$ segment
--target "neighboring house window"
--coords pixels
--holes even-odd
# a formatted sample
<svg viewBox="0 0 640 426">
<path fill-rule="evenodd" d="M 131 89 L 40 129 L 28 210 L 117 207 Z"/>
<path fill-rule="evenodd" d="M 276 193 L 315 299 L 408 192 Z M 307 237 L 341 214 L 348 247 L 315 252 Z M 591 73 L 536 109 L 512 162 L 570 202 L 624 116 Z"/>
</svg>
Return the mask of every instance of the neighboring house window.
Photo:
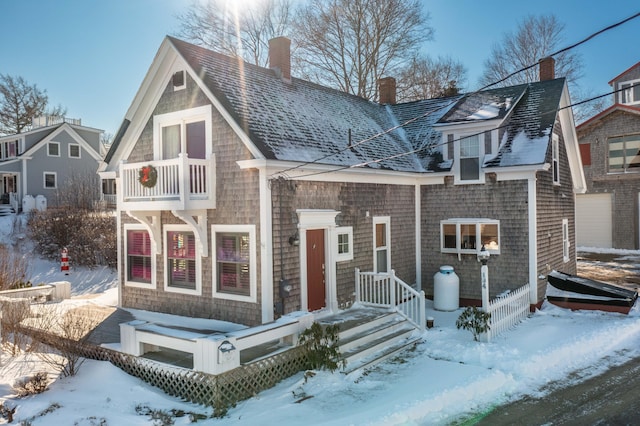
<svg viewBox="0 0 640 426">
<path fill-rule="evenodd" d="M 78 144 L 69 144 L 68 147 L 68 156 L 71 158 L 81 158 L 81 154 L 80 145 Z"/>
<path fill-rule="evenodd" d="M 211 105 L 191 109 L 154 116 L 154 139 L 156 156 L 161 159 L 169 159 L 176 158 L 181 153 L 186 153 L 190 159 L 206 159 L 211 139 Z"/>
<path fill-rule="evenodd" d="M 353 259 L 353 227 L 336 227 L 337 243 L 337 250 L 336 261 L 347 261 Z"/>
<path fill-rule="evenodd" d="M 193 232 L 187 230 L 180 225 L 167 225 L 165 235 L 166 271 L 166 279 L 165 290 L 194 294 L 200 294 L 200 258 L 197 254 L 195 236 Z"/>
<path fill-rule="evenodd" d="M 44 172 L 43 174 L 44 188 L 49 189 L 53 189 L 57 188 L 57 173 L 55 172 Z"/>
<path fill-rule="evenodd" d="M 560 182 L 559 158 L 559 137 L 554 134 L 552 138 L 552 165 L 553 183 L 559 186 Z"/>
<path fill-rule="evenodd" d="M 212 225 L 213 252 L 215 256 L 214 272 L 213 277 L 214 297 L 226 299 L 256 302 L 257 277 L 255 225 Z"/>
<path fill-rule="evenodd" d="M 570 251 L 569 228 L 568 219 L 563 219 L 562 224 L 562 229 L 563 251 L 563 260 L 565 263 L 570 261 Z"/>
<path fill-rule="evenodd" d="M 374 272 L 389 272 L 391 260 L 390 255 L 390 249 L 389 245 L 390 241 L 390 217 L 374 217 L 373 221 L 374 233 L 373 237 L 374 239 Z"/>
<path fill-rule="evenodd" d="M 500 254 L 499 221 L 488 219 L 475 219 L 455 218 L 441 221 L 441 251 L 445 253 L 452 253 L 477 254 L 484 244 L 486 250 L 493 254 Z"/>
<path fill-rule="evenodd" d="M 472 136 L 461 138 L 459 142 L 460 181 L 475 181 L 479 180 L 480 150 L 479 135 L 472 135 Z"/>
<path fill-rule="evenodd" d="M 152 252 L 151 245 L 151 240 L 148 231 L 141 229 L 127 229 L 126 234 L 126 248 L 127 252 L 126 259 L 126 269 L 127 273 L 126 280 L 128 285 L 138 283 L 146 286 L 154 283 L 155 261 L 155 257 Z"/>
<path fill-rule="evenodd" d="M 625 104 L 635 104 L 640 103 L 640 80 L 634 80 L 625 82 L 618 83 L 618 98 L 620 103 Z"/>
<path fill-rule="evenodd" d="M 18 153 L 18 148 L 19 140 L 11 140 L 13 141 L 3 142 L 0 146 L 0 159 L 8 159 L 16 157 Z"/>
<path fill-rule="evenodd" d="M 48 152 L 48 156 L 57 157 L 61 156 L 60 155 L 60 144 L 57 142 L 49 142 L 47 145 Z"/>
<path fill-rule="evenodd" d="M 186 84 L 185 71 L 183 70 L 177 72 L 173 74 L 172 79 L 172 83 L 174 91 L 180 90 L 186 88 Z"/>
<path fill-rule="evenodd" d="M 609 155 L 609 172 L 624 172 L 631 171 L 640 172 L 640 134 L 614 137 L 608 139 Z"/>
</svg>

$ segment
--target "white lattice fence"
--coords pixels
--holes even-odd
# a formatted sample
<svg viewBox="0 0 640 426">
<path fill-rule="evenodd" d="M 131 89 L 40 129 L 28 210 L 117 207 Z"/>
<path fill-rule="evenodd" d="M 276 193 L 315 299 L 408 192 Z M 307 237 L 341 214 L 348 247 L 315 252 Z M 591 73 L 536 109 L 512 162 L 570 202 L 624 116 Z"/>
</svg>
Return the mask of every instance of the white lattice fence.
<svg viewBox="0 0 640 426">
<path fill-rule="evenodd" d="M 486 335 L 486 340 L 489 341 L 494 337 L 514 326 L 529 315 L 530 309 L 530 285 L 526 284 L 520 288 L 507 294 L 507 295 L 498 297 L 490 301 L 487 311 L 491 314 L 490 324 L 490 328 Z"/>
</svg>

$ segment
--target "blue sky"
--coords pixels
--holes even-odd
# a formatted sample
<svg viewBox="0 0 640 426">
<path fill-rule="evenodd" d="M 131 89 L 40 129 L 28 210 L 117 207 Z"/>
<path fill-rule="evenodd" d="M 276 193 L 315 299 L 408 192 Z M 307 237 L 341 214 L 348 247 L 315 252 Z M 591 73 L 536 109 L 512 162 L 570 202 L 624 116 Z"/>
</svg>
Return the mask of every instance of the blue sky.
<svg viewBox="0 0 640 426">
<path fill-rule="evenodd" d="M 83 124 L 115 134 L 165 35 L 177 33 L 179 24 L 175 16 L 191 4 L 192 0 L 0 0 L 0 41 L 0 73 L 19 76 L 47 91 L 51 105 L 65 105 L 69 117 L 82 119 Z M 610 0 L 606 2 L 586 2 L 582 0 L 538 0 L 531 2 L 512 0 L 423 0 L 431 16 L 431 24 L 435 31 L 435 39 L 424 47 L 433 56 L 448 55 L 464 64 L 468 71 L 468 89 L 475 89 L 492 45 L 501 41 L 504 32 L 514 31 L 520 21 L 529 14 L 555 14 L 566 26 L 563 47 L 581 40 L 592 33 L 640 11 L 640 6 L 629 0 Z M 582 55 L 584 66 L 583 88 L 596 94 L 609 91 L 608 81 L 640 60 L 637 42 L 640 38 L 640 17 L 606 33 L 575 49 Z"/>
</svg>

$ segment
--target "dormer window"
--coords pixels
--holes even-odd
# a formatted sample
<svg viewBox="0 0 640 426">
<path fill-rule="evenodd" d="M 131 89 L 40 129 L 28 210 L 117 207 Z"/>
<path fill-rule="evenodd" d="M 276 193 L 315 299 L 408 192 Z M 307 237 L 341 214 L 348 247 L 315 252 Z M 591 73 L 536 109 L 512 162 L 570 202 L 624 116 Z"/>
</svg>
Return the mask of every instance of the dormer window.
<svg viewBox="0 0 640 426">
<path fill-rule="evenodd" d="M 617 83 L 618 88 L 617 97 L 619 103 L 626 104 L 636 104 L 640 103 L 640 78 L 639 80 L 635 80 Z"/>
<path fill-rule="evenodd" d="M 460 139 L 458 152 L 459 160 L 459 177 L 460 181 L 465 182 L 471 181 L 475 182 L 479 180 L 480 176 L 480 147 L 479 136 L 478 134 L 465 137 Z"/>
<path fill-rule="evenodd" d="M 185 72 L 186 71 L 182 70 L 173 74 L 172 78 L 172 82 L 174 91 L 180 90 L 186 88 L 186 83 Z"/>
</svg>

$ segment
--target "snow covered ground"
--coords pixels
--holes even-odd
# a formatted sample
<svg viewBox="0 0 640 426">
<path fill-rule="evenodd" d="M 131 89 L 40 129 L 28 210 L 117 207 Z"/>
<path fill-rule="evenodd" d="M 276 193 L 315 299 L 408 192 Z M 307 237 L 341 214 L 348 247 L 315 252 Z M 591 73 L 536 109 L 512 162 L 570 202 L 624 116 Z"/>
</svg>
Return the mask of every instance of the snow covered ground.
<svg viewBox="0 0 640 426">
<path fill-rule="evenodd" d="M 440 425 L 481 414 L 495 406 L 529 395 L 542 395 L 557 387 L 569 385 L 640 355 L 640 309 L 636 306 L 629 315 L 588 311 L 571 312 L 545 303 L 542 308 L 515 328 L 489 343 L 474 342 L 470 332 L 456 329 L 455 322 L 461 311 L 437 312 L 429 306 L 428 315 L 435 317 L 435 327 L 423 333 L 423 342 L 412 351 L 390 360 L 365 373 L 345 374 L 321 372 L 305 380 L 303 372 L 290 378 L 229 410 L 226 418 L 199 420 L 198 424 L 225 425 L 298 425 Z M 0 402 L 15 407 L 15 422 L 28 420 L 30 425 L 136 425 L 169 424 L 156 422 L 160 412 L 170 414 L 183 410 L 187 415 L 174 418 L 175 425 L 192 424 L 193 414 L 211 416 L 211 409 L 173 398 L 105 362 L 87 360 L 76 377 L 55 379 L 45 393 L 21 399 L 15 398 L 12 386 L 15 379 L 47 368 L 36 356 L 27 354 L 12 358 L 2 353 L 0 369 Z M 72 281 L 72 299 L 66 303 L 95 303 L 113 306 L 117 303 L 115 273 L 105 268 L 93 270 L 76 269 L 68 276 L 61 275 L 58 263 L 34 259 L 34 275 L 41 281 Z M 624 255 L 640 259 L 640 252 L 625 252 Z M 0 239 L 4 240 L 2 232 L 4 218 L 0 218 Z"/>
</svg>

